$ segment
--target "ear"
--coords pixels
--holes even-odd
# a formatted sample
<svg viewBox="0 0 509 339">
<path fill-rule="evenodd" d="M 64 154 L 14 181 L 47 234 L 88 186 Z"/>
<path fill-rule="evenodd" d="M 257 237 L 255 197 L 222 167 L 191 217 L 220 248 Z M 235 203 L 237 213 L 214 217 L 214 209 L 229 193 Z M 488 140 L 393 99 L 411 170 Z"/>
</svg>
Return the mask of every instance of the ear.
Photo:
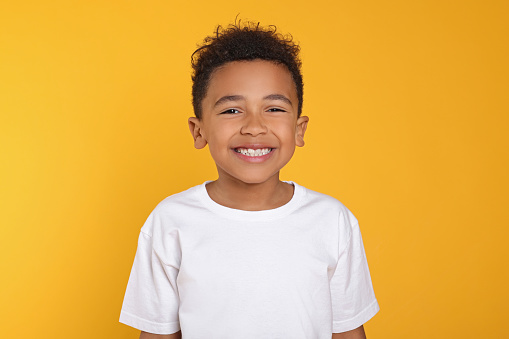
<svg viewBox="0 0 509 339">
<path fill-rule="evenodd" d="M 203 134 L 203 131 L 201 125 L 201 120 L 195 117 L 190 117 L 188 120 L 188 124 L 189 128 L 194 140 L 194 144 L 195 148 L 200 149 L 204 148 L 207 144 L 207 142 Z"/>
<path fill-rule="evenodd" d="M 306 131 L 309 119 L 307 116 L 302 116 L 297 119 L 296 130 L 295 141 L 297 146 L 301 147 L 304 146 L 304 135 Z"/>
</svg>

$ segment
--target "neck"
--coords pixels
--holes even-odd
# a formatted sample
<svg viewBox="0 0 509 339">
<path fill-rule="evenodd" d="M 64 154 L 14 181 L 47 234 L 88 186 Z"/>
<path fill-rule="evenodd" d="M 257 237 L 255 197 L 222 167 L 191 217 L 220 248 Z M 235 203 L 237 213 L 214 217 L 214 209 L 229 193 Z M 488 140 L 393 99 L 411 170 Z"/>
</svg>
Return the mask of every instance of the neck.
<svg viewBox="0 0 509 339">
<path fill-rule="evenodd" d="M 255 211 L 273 209 L 282 206 L 290 201 L 293 195 L 293 186 L 280 181 L 279 178 L 279 172 L 268 180 L 262 183 L 247 183 L 231 178 L 222 178 L 210 183 L 206 186 L 210 198 L 220 205 L 236 209 L 251 211 Z"/>
</svg>

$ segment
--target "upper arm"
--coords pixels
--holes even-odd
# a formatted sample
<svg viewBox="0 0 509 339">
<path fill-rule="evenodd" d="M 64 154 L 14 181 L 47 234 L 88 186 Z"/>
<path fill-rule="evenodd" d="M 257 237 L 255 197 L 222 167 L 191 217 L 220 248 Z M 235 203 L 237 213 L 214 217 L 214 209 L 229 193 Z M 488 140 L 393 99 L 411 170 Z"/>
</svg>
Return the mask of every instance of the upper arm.
<svg viewBox="0 0 509 339">
<path fill-rule="evenodd" d="M 152 236 L 144 232 L 140 232 L 137 251 L 127 286 L 120 316 L 120 322 L 148 333 L 174 333 L 180 330 L 178 314 L 179 302 L 178 290 L 176 282 L 179 270 L 177 263 L 180 258 L 180 248 L 178 244 L 179 239 L 175 232 L 169 232 L 164 236 L 160 236 L 159 230 Z M 160 224 L 163 217 L 151 214 L 145 225 Z M 155 246 L 164 240 L 169 248 L 165 253 L 161 245 Z"/>
<path fill-rule="evenodd" d="M 341 333 L 333 333 L 332 335 L 332 339 L 366 339 L 365 331 L 364 330 L 363 326 L 361 326 L 356 329 L 349 331 Z"/>
<path fill-rule="evenodd" d="M 140 339 L 181 339 L 181 331 L 176 332 L 176 333 L 165 335 L 161 335 L 144 332 L 142 331 L 140 335 Z"/>
<path fill-rule="evenodd" d="M 379 308 L 374 293 L 364 249 L 362 238 L 359 226 L 357 221 L 350 211 L 340 213 L 339 219 L 338 256 L 336 268 L 330 282 L 333 322 L 333 332 L 342 332 L 357 328 L 366 322 L 378 312 Z"/>
</svg>

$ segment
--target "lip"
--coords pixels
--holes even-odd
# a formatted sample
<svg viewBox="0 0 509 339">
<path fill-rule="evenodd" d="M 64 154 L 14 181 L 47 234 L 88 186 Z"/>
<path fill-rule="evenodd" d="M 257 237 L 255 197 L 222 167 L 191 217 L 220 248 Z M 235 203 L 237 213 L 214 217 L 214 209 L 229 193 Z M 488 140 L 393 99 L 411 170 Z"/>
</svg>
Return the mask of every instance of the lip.
<svg viewBox="0 0 509 339">
<path fill-rule="evenodd" d="M 248 148 L 255 149 L 272 148 L 276 148 L 272 146 L 267 144 L 258 143 L 256 144 L 243 144 L 232 147 L 234 149 L 239 148 L 243 148 L 250 149 Z"/>
<path fill-rule="evenodd" d="M 265 161 L 269 159 L 273 154 L 276 150 L 276 148 L 265 144 L 245 144 L 243 145 L 239 145 L 232 148 L 231 149 L 232 152 L 240 159 L 246 162 L 253 163 L 260 163 Z M 264 155 L 258 156 L 248 156 L 238 152 L 236 152 L 237 147 L 238 148 L 253 149 L 261 149 L 268 148 L 272 150 L 268 153 Z"/>
</svg>

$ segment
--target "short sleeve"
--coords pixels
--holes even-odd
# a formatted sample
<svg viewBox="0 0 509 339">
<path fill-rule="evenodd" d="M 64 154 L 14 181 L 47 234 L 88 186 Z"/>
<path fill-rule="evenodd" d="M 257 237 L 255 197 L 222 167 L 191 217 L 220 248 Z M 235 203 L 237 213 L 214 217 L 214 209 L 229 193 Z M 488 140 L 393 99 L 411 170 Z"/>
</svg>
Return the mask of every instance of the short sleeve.
<svg viewBox="0 0 509 339">
<path fill-rule="evenodd" d="M 349 331 L 358 328 L 374 316 L 379 310 L 379 306 L 375 297 L 368 266 L 358 222 L 352 214 L 348 213 L 341 213 L 339 219 L 339 243 L 338 248 L 339 254 L 336 269 L 330 283 L 332 303 L 333 323 L 333 333 L 339 333 Z"/>
<path fill-rule="evenodd" d="M 155 216 L 151 215 L 145 224 L 139 236 L 138 247 L 129 279 L 120 316 L 120 322 L 146 332 L 157 334 L 171 334 L 180 330 L 178 314 L 179 301 L 177 284 L 178 266 L 174 262 L 173 258 L 167 258 L 172 251 L 166 250 L 157 251 L 158 244 L 165 242 L 167 246 L 177 251 L 178 249 L 176 232 L 168 232 L 164 235 L 164 239 L 159 239 L 161 235 L 157 230 L 157 240 L 153 241 L 152 237 L 156 238 L 156 236 L 147 234 L 144 230 L 154 234 L 152 230 L 159 222 Z"/>
</svg>

